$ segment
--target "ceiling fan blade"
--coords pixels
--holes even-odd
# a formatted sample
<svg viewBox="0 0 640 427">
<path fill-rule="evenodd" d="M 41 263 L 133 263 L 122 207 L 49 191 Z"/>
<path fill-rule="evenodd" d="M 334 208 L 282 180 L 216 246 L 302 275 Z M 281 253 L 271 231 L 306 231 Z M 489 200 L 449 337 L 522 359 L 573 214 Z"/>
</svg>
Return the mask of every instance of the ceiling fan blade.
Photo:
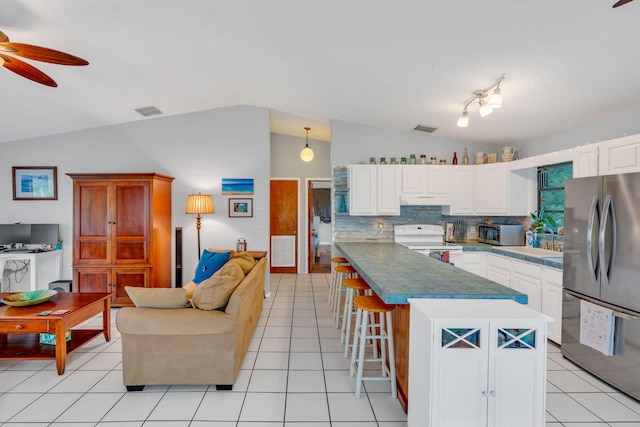
<svg viewBox="0 0 640 427">
<path fill-rule="evenodd" d="M 63 65 L 81 66 L 90 64 L 86 60 L 66 53 L 34 45 L 19 43 L 8 42 L 2 44 L 4 45 L 17 50 L 13 54 L 27 58 L 40 61 L 45 62 Z"/>
<path fill-rule="evenodd" d="M 57 83 L 46 74 L 34 67 L 20 60 L 4 55 L 0 54 L 1 65 L 13 72 L 35 82 L 52 87 L 57 87 Z"/>
<path fill-rule="evenodd" d="M 628 3 L 632 1 L 633 0 L 618 0 L 613 6 L 613 8 L 615 8 L 623 5 Z"/>
<path fill-rule="evenodd" d="M 0 42 L 9 42 L 9 39 L 7 35 L 1 31 L 0 32 Z"/>
</svg>

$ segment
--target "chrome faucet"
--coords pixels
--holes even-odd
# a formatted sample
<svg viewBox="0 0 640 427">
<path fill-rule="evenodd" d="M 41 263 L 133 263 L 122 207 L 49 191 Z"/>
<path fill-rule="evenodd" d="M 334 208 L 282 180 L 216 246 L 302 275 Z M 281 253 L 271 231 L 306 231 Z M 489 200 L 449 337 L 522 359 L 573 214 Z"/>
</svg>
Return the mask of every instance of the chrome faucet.
<svg viewBox="0 0 640 427">
<path fill-rule="evenodd" d="M 551 235 L 551 250 L 554 251 L 555 251 L 555 234 L 553 230 L 551 229 L 546 225 L 544 225 L 543 231 L 546 232 L 548 231 Z"/>
</svg>

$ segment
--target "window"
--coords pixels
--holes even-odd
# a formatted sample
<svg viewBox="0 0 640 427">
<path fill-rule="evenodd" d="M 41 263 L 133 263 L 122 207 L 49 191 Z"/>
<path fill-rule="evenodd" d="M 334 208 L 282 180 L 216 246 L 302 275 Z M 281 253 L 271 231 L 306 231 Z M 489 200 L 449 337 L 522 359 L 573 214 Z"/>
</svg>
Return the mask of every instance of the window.
<svg viewBox="0 0 640 427">
<path fill-rule="evenodd" d="M 545 166 L 538 168 L 538 208 L 553 217 L 556 223 L 556 228 L 553 232 L 557 232 L 557 228 L 564 227 L 564 180 L 573 178 L 573 167 L 571 162 Z"/>
</svg>

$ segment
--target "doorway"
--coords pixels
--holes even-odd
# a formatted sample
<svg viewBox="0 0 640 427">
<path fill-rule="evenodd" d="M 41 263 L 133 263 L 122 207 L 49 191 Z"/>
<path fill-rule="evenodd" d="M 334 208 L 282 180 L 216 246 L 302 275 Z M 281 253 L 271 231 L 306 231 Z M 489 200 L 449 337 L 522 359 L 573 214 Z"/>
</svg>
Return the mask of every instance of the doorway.
<svg viewBox="0 0 640 427">
<path fill-rule="evenodd" d="M 298 227 L 298 209 L 299 179 L 276 179 L 272 178 L 270 182 L 270 246 L 271 260 L 270 273 L 297 273 L 298 245 L 297 231 Z"/>
<path fill-rule="evenodd" d="M 332 231 L 331 184 L 331 180 L 308 180 L 307 191 L 307 197 L 308 201 L 307 210 L 307 241 L 309 242 L 308 249 L 308 269 L 309 273 L 331 273 L 331 235 Z"/>
</svg>

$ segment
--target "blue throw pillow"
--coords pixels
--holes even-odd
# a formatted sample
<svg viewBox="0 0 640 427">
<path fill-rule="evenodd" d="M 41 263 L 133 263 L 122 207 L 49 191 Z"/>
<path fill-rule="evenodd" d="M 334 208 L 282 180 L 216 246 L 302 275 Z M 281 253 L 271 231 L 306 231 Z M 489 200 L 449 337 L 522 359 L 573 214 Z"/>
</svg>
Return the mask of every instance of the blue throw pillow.
<svg viewBox="0 0 640 427">
<path fill-rule="evenodd" d="M 228 261 L 231 252 L 211 252 L 205 249 L 198 264 L 193 281 L 198 284 L 212 276 L 217 271 Z"/>
</svg>

